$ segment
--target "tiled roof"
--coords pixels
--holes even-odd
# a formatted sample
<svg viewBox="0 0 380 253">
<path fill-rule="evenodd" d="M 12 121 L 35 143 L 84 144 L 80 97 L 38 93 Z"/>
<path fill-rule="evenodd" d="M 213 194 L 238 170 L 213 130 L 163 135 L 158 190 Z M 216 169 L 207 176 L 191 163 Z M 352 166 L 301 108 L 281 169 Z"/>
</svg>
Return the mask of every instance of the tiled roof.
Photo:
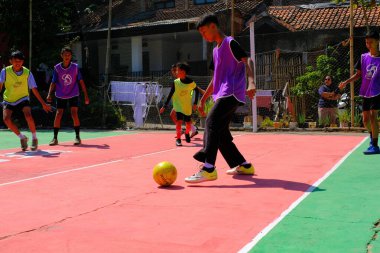
<svg viewBox="0 0 380 253">
<path fill-rule="evenodd" d="M 186 9 L 166 9 L 158 10 L 155 17 L 150 20 L 151 21 L 166 20 L 175 19 L 188 18 L 199 17 L 206 13 L 211 12 L 216 12 L 231 9 L 231 1 L 228 1 L 228 4 L 226 5 L 225 1 L 219 1 L 215 4 L 199 5 L 194 5 Z M 243 17 L 248 15 L 252 13 L 259 4 L 262 3 L 262 0 L 235 0 L 235 9 L 241 12 Z"/>
<path fill-rule="evenodd" d="M 349 27 L 349 7 L 346 6 L 342 7 L 309 8 L 313 6 L 307 6 L 307 8 L 300 6 L 287 6 L 281 7 L 277 6 L 273 6 L 268 9 L 269 15 L 277 22 L 292 31 L 320 30 L 337 29 L 344 29 Z M 380 26 L 380 7 L 375 7 L 368 11 L 369 26 Z M 355 27 L 365 27 L 366 23 L 364 17 L 362 8 L 354 8 L 354 21 Z"/>
</svg>

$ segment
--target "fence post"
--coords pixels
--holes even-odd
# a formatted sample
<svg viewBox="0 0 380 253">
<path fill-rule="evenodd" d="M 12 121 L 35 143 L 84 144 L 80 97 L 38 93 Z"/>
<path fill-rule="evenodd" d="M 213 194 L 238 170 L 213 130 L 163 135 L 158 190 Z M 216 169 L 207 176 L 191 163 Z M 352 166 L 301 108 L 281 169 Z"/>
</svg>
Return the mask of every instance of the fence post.
<svg viewBox="0 0 380 253">
<path fill-rule="evenodd" d="M 250 51 L 251 59 L 253 62 L 254 81 L 257 86 L 256 67 L 256 62 L 255 45 L 255 41 L 254 34 L 255 36 L 254 27 L 254 17 L 249 21 L 250 33 Z M 258 131 L 258 127 L 257 120 L 258 119 L 257 114 L 257 100 L 256 96 L 255 96 L 252 101 L 252 126 L 253 132 L 257 132 Z"/>
<path fill-rule="evenodd" d="M 350 44 L 349 42 L 350 48 L 350 75 L 351 77 L 354 73 L 354 47 L 353 42 L 354 44 L 353 31 L 353 25 L 354 27 L 353 20 L 353 0 L 350 0 Z M 355 108 L 355 103 L 354 98 L 355 100 L 355 95 L 354 82 L 351 82 L 350 85 L 350 90 L 351 114 L 351 127 L 354 126 Z"/>
</svg>

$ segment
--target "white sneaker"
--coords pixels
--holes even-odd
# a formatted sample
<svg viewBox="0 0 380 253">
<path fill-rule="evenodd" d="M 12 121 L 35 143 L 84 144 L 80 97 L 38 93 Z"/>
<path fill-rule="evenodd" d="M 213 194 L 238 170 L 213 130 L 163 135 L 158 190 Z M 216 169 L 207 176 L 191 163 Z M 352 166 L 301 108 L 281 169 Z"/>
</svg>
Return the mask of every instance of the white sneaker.
<svg viewBox="0 0 380 253">
<path fill-rule="evenodd" d="M 185 182 L 190 183 L 199 183 L 207 181 L 213 181 L 217 179 L 217 172 L 215 168 L 214 171 L 210 173 L 206 171 L 201 169 L 200 171 L 189 177 L 185 178 Z"/>
</svg>

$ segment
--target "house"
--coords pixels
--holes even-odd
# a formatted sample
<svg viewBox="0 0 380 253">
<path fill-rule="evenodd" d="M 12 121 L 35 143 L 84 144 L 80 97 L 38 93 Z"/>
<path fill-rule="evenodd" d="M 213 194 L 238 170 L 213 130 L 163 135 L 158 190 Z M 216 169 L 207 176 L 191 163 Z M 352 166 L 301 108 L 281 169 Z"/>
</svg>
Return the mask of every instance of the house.
<svg viewBox="0 0 380 253">
<path fill-rule="evenodd" d="M 114 0 L 112 10 L 111 70 L 112 75 L 149 75 L 160 74 L 169 70 L 171 65 L 179 61 L 186 61 L 192 66 L 193 74 L 202 75 L 208 74 L 208 63 L 213 48 L 206 43 L 194 28 L 199 17 L 208 12 L 214 12 L 218 14 L 226 31 L 230 31 L 231 1 L 219 0 L 182 0 L 150 1 Z M 77 57 L 79 64 L 90 70 L 93 75 L 103 75 L 105 67 L 107 26 L 107 17 L 108 13 L 106 5 L 82 17 L 80 24 L 73 28 L 73 32 L 64 34 L 71 40 L 80 34 L 80 39 L 73 44 L 73 48 Z M 235 0 L 235 33 L 240 35 L 245 25 L 245 21 L 258 9 L 264 6 L 262 0 Z"/>
</svg>

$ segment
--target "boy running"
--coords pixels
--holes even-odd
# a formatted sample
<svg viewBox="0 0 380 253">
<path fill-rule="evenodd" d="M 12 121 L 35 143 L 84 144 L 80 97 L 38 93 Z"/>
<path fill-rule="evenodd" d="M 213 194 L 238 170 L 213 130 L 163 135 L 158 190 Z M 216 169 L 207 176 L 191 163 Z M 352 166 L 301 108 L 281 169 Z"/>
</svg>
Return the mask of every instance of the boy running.
<svg viewBox="0 0 380 253">
<path fill-rule="evenodd" d="M 190 138 L 191 138 L 195 137 L 198 133 L 198 130 L 194 123 L 192 121 L 191 128 L 191 133 Z M 178 65 L 174 64 L 171 67 L 171 73 L 173 78 L 176 79 L 177 79 L 177 66 Z M 176 112 L 173 107 L 170 113 L 170 117 L 172 120 L 175 125 L 177 120 L 176 116 Z M 197 85 L 198 92 L 203 95 L 205 91 L 198 86 Z M 177 136 L 176 137 L 177 139 Z"/>
<path fill-rule="evenodd" d="M 76 137 L 73 145 L 81 145 L 80 132 L 80 123 L 78 113 L 78 108 L 80 103 L 79 94 L 79 83 L 84 94 L 86 106 L 90 103 L 86 87 L 77 64 L 71 62 L 72 58 L 72 50 L 68 47 L 64 47 L 61 51 L 62 62 L 54 66 L 52 82 L 49 89 L 49 93 L 47 99 L 48 103 L 52 101 L 52 94 L 55 89 L 57 111 L 54 122 L 54 136 L 49 145 L 53 146 L 58 144 L 58 135 L 64 110 L 69 106 L 71 111 Z"/>
<path fill-rule="evenodd" d="M 214 72 L 213 78 L 200 101 L 199 111 L 204 111 L 205 102 L 211 94 L 215 103 L 208 115 L 206 122 L 204 137 L 204 147 L 194 155 L 195 159 L 203 163 L 199 172 L 184 179 L 188 183 L 198 183 L 217 179 L 217 174 L 215 167 L 217 152 L 219 150 L 231 169 L 226 172 L 231 175 L 240 174 L 254 175 L 254 169 L 252 164 L 248 163 L 239 151 L 233 142 L 233 138 L 229 129 L 229 125 L 233 115 L 238 106 L 244 104 L 246 93 L 251 99 L 254 97 L 256 90 L 254 82 L 252 63 L 245 52 L 233 38 L 225 36 L 220 29 L 217 17 L 212 13 L 201 18 L 197 25 L 197 29 L 206 41 L 212 43 L 216 42 L 217 44 L 213 51 L 213 60 L 210 67 Z M 246 91 L 246 68 L 248 75 L 248 88 Z"/>
<path fill-rule="evenodd" d="M 343 89 L 348 83 L 358 80 L 361 76 L 362 82 L 359 95 L 363 98 L 363 122 L 370 134 L 370 145 L 368 149 L 363 152 L 365 155 L 380 154 L 380 150 L 378 144 L 379 127 L 377 118 L 380 107 L 380 63 L 379 40 L 379 33 L 375 31 L 371 31 L 366 34 L 365 40 L 366 46 L 369 52 L 361 55 L 361 59 L 355 64 L 356 73 L 350 78 L 339 85 L 339 89 Z"/>
<path fill-rule="evenodd" d="M 164 106 L 160 110 L 161 115 L 165 110 L 169 103 L 169 102 L 173 96 L 173 107 L 176 113 L 176 145 L 178 146 L 182 146 L 181 139 L 182 125 L 182 121 L 185 121 L 186 125 L 185 136 L 187 144 L 190 142 L 191 118 L 192 110 L 196 110 L 198 99 L 199 93 L 196 85 L 194 81 L 187 77 L 187 73 L 189 72 L 190 68 L 188 64 L 184 63 L 178 63 L 177 66 L 177 79 L 175 80 Z M 192 107 L 192 91 L 195 91 L 195 97 L 194 104 Z"/>
<path fill-rule="evenodd" d="M 3 96 L 3 119 L 8 128 L 16 134 L 20 138 L 21 148 L 24 152 L 28 147 L 28 138 L 22 134 L 16 125 L 12 122 L 12 113 L 18 111 L 22 111 L 32 134 L 32 141 L 31 150 L 34 151 L 38 149 L 38 143 L 35 124 L 32 116 L 29 98 L 29 90 L 31 90 L 42 106 L 44 111 L 47 112 L 51 111 L 51 107 L 45 103 L 38 92 L 36 83 L 32 73 L 26 68 L 23 65 L 25 58 L 21 51 L 15 51 L 11 53 L 10 61 L 11 65 L 3 69 L 0 73 L 0 93 L 4 84 L 5 88 Z"/>
</svg>

